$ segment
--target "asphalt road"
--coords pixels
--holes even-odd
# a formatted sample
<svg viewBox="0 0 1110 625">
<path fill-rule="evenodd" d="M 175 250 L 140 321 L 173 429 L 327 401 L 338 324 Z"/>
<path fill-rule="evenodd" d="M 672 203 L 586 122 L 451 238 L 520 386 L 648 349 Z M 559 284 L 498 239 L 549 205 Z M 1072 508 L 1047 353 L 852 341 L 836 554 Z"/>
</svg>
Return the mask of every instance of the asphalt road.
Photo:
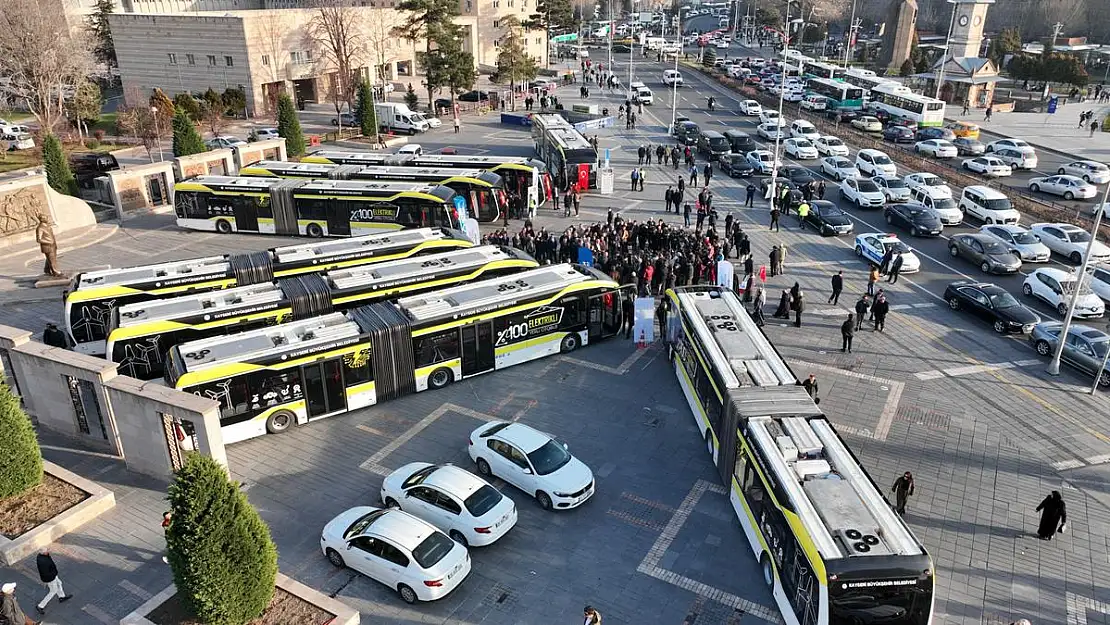
<svg viewBox="0 0 1110 625">
<path fill-rule="evenodd" d="M 951 258 L 948 248 L 949 237 L 955 234 L 976 232 L 981 223 L 966 221 L 959 226 L 947 226 L 940 238 L 910 237 L 909 233 L 886 224 L 881 210 L 862 210 L 838 199 L 837 183 L 820 172 L 818 161 L 798 161 L 782 155 L 785 163 L 806 166 L 816 178 L 825 180 L 827 187 L 825 198 L 838 204 L 855 222 L 855 235 L 868 232 L 896 232 L 905 243 L 911 246 L 921 261 L 921 271 L 911 277 L 914 285 L 938 301 L 942 301 L 946 286 L 955 280 L 970 280 L 991 282 L 1004 288 L 1047 320 L 1061 318 L 1048 304 L 1021 295 L 1022 283 L 1029 272 L 1039 266 L 1051 266 L 1066 269 L 1074 267 L 1067 260 L 1054 255 L 1048 263 L 1036 264 L 1026 263 L 1019 273 L 1010 275 L 990 275 L 982 273 L 977 266 L 961 258 Z M 689 117 L 703 129 L 738 129 L 749 133 L 760 143 L 765 143 L 756 134 L 756 120 L 735 113 L 741 95 L 730 91 L 699 73 L 684 71 L 685 86 L 677 90 L 677 113 Z M 661 78 L 663 69 L 674 66 L 644 60 L 641 56 L 635 63 L 635 79 L 645 82 L 655 92 L 655 104 L 644 110 L 645 123 L 665 128 L 670 125 L 672 88 L 662 85 Z M 725 210 L 743 203 L 745 179 L 730 180 L 717 172 L 712 186 L 719 205 Z M 825 245 L 843 246 L 846 257 L 854 257 L 854 235 L 822 238 L 814 232 L 813 237 Z M 711 94 L 717 99 L 715 112 L 706 111 L 705 98 Z M 797 219 L 792 216 L 781 219 L 782 227 L 797 228 Z M 617 72 L 627 72 L 626 60 L 617 58 Z M 859 146 L 852 145 L 851 136 L 846 133 L 842 138 L 855 151 Z M 1101 320 L 1086 322 L 1101 327 L 1106 323 Z M 953 187 L 953 193 L 958 198 L 961 188 Z M 899 176 L 913 172 L 899 170 Z M 788 121 L 792 117 L 784 111 Z M 764 146 L 773 150 L 773 144 Z"/>
</svg>

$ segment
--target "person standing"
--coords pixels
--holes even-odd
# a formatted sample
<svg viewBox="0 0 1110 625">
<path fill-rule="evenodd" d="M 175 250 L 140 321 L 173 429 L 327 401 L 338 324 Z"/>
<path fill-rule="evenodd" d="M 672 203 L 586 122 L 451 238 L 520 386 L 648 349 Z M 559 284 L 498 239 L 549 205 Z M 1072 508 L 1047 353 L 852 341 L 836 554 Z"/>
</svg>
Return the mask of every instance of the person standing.
<svg viewBox="0 0 1110 625">
<path fill-rule="evenodd" d="M 1041 513 L 1038 531 L 1038 537 L 1043 540 L 1051 540 L 1056 533 L 1063 533 L 1066 529 L 1066 506 L 1059 492 L 1054 490 L 1037 506 L 1036 511 Z"/>
<path fill-rule="evenodd" d="M 777 276 L 777 271 L 779 260 L 779 248 L 776 244 L 772 249 L 769 254 L 770 273 L 771 277 Z"/>
<path fill-rule="evenodd" d="M 45 609 L 50 600 L 57 596 L 61 604 L 67 601 L 73 596 L 65 594 L 57 567 L 48 549 L 43 548 L 38 555 L 36 562 L 40 579 L 46 586 L 48 590 L 47 595 L 35 606 L 40 614 L 45 614 Z"/>
<path fill-rule="evenodd" d="M 453 117 L 453 121 L 454 133 L 457 134 L 460 132 L 460 120 L 458 116 L 457 115 Z"/>
<path fill-rule="evenodd" d="M 765 323 L 764 314 L 764 308 L 766 304 L 766 288 L 760 288 L 755 298 L 753 310 L 753 319 L 758 327 L 762 327 Z M 749 275 L 749 286 L 751 283 L 751 278 Z"/>
<path fill-rule="evenodd" d="M 822 179 L 818 184 L 816 189 L 816 193 L 817 199 L 823 200 L 826 188 L 825 182 Z"/>
<path fill-rule="evenodd" d="M 754 207 L 754 199 L 756 191 L 756 187 L 753 182 L 749 182 L 745 190 L 746 192 L 745 207 Z"/>
<path fill-rule="evenodd" d="M 583 625 L 602 625 L 602 618 L 600 613 L 596 609 L 588 605 L 584 609 L 584 620 Z"/>
<path fill-rule="evenodd" d="M 689 202 L 685 202 L 683 209 L 684 226 L 688 228 L 691 224 L 690 225 L 691 206 Z"/>
<path fill-rule="evenodd" d="M 752 276 L 754 272 L 754 259 L 750 254 L 745 257 L 744 264 L 745 276 Z"/>
<path fill-rule="evenodd" d="M 854 333 L 857 328 L 853 313 L 848 313 L 846 320 L 841 326 L 842 342 L 842 352 L 851 353 Z"/>
<path fill-rule="evenodd" d="M 625 329 L 625 336 L 626 340 L 631 339 L 633 330 L 634 320 L 634 307 L 635 295 L 631 292 L 626 299 L 622 310 L 623 322 Z"/>
<path fill-rule="evenodd" d="M 56 326 L 55 322 L 48 322 L 46 327 L 43 332 L 42 339 L 43 343 L 49 346 L 69 349 L 69 343 L 67 335 Z"/>
<path fill-rule="evenodd" d="M 867 315 L 870 308 L 870 303 L 867 295 L 863 295 L 856 303 L 854 307 L 856 317 L 855 330 L 858 331 L 862 329 L 862 325 Z"/>
<path fill-rule="evenodd" d="M 698 170 L 696 165 L 691 165 L 690 169 L 689 178 L 689 185 L 692 187 L 698 187 Z"/>
<path fill-rule="evenodd" d="M 985 121 L 990 122 L 993 112 L 993 103 L 988 105 L 988 106 L 985 112 Z"/>
<path fill-rule="evenodd" d="M 896 499 L 895 511 L 901 516 L 905 515 L 908 497 L 913 495 L 915 488 L 914 479 L 910 471 L 906 471 L 901 477 L 897 478 L 892 487 L 892 491 Z"/>
<path fill-rule="evenodd" d="M 875 285 L 879 279 L 880 275 L 878 267 L 873 264 L 870 266 L 867 289 L 867 295 L 874 296 L 875 294 Z"/>
<path fill-rule="evenodd" d="M 835 305 L 838 304 L 838 300 L 843 288 L 843 270 L 841 270 L 832 276 L 831 280 L 832 294 L 827 302 Z"/>
<path fill-rule="evenodd" d="M 804 296 L 804 292 L 799 290 L 793 302 L 793 307 L 795 314 L 795 327 L 801 327 L 801 322 L 802 314 L 805 309 Z"/>
<path fill-rule="evenodd" d="M 703 171 L 704 183 L 707 188 L 710 182 L 713 172 L 711 162 L 707 161 L 703 167 Z"/>
<path fill-rule="evenodd" d="M 890 264 L 888 282 L 891 283 L 896 283 L 898 279 L 900 271 L 904 263 L 903 255 L 899 253 L 894 256 L 894 257 Z"/>
<path fill-rule="evenodd" d="M 4 584 L 0 589 L 2 593 L 2 602 L 0 602 L 0 616 L 6 621 L 7 625 L 38 625 L 38 623 L 25 615 L 14 595 L 14 591 L 17 585 L 15 582 L 9 582 Z"/>
<path fill-rule="evenodd" d="M 884 295 L 879 295 L 877 299 L 874 303 L 871 311 L 874 318 L 874 328 L 876 331 L 883 332 L 885 328 L 885 318 L 889 311 L 889 304 Z"/>
<path fill-rule="evenodd" d="M 652 148 L 650 145 L 645 148 L 645 155 L 644 164 L 648 165 L 652 165 Z"/>
<path fill-rule="evenodd" d="M 801 383 L 802 386 L 811 398 L 816 399 L 818 394 L 818 383 L 815 374 L 810 373 L 807 379 Z"/>
<path fill-rule="evenodd" d="M 581 194 L 577 186 L 576 186 L 573 193 L 572 200 L 574 211 L 575 218 L 579 216 L 581 198 Z"/>
<path fill-rule="evenodd" d="M 666 190 L 664 195 L 665 205 L 665 212 L 669 212 L 671 205 L 673 201 L 673 194 L 674 192 L 671 185 L 669 185 Z"/>
<path fill-rule="evenodd" d="M 739 241 L 737 244 L 739 257 L 741 258 L 750 259 L 751 253 L 751 243 L 749 237 L 741 231 L 739 234 Z M 751 274 L 751 271 L 747 272 Z"/>
<path fill-rule="evenodd" d="M 799 229 L 804 229 L 805 221 L 810 209 L 810 205 L 804 201 L 798 206 L 797 213 L 798 219 Z"/>
<path fill-rule="evenodd" d="M 36 237 L 36 242 L 40 245 L 40 250 L 45 257 L 45 261 L 43 273 L 48 276 L 55 277 L 60 277 L 64 275 L 58 270 L 57 251 L 57 244 L 55 235 L 50 222 L 50 216 L 43 214 L 38 215 L 39 222 L 35 229 Z"/>
<path fill-rule="evenodd" d="M 780 212 L 777 206 L 771 208 L 770 213 L 770 221 L 769 230 L 772 230 L 778 232 L 780 231 L 779 224 L 779 220 Z"/>
<path fill-rule="evenodd" d="M 884 275 L 888 273 L 890 265 L 893 259 L 895 252 L 893 245 L 885 251 L 879 263 L 879 271 L 880 275 Z"/>
<path fill-rule="evenodd" d="M 639 171 L 638 168 L 633 168 L 630 174 L 631 181 L 631 185 L 630 190 L 635 192 L 637 189 L 637 183 L 639 175 Z"/>
<path fill-rule="evenodd" d="M 638 190 L 642 192 L 644 189 L 644 185 L 645 173 L 643 167 L 639 168 L 638 183 Z"/>
</svg>

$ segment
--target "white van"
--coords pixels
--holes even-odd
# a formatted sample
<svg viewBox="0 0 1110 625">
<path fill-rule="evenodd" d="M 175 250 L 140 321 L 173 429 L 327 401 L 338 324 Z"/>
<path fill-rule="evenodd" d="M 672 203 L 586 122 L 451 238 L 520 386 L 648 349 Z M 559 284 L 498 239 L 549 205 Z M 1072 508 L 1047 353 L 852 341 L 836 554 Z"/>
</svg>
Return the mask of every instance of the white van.
<svg viewBox="0 0 1110 625">
<path fill-rule="evenodd" d="M 936 187 L 924 186 L 919 186 L 910 189 L 911 200 L 934 210 L 938 215 L 943 225 L 948 226 L 961 224 L 965 215 L 955 200 Z"/>
<path fill-rule="evenodd" d="M 662 81 L 664 85 L 671 86 L 683 86 L 684 84 L 683 77 L 679 71 L 672 69 L 668 69 L 663 72 Z"/>
<path fill-rule="evenodd" d="M 793 122 L 790 127 L 790 136 L 796 138 L 803 138 L 814 141 L 821 136 L 813 124 L 805 120 L 798 119 Z"/>
<path fill-rule="evenodd" d="M 402 103 L 387 102 L 374 104 L 379 126 L 395 132 L 399 131 L 414 134 L 428 131 L 431 125 L 422 115 L 410 110 L 406 104 Z"/>
<path fill-rule="evenodd" d="M 655 51 L 660 49 L 667 41 L 664 37 L 647 37 L 645 40 L 645 48 L 648 50 Z"/>
<path fill-rule="evenodd" d="M 10 151 L 34 149 L 35 145 L 33 138 L 30 134 L 23 132 L 18 133 L 11 133 L 5 134 L 0 137 L 7 145 L 7 150 Z"/>
<path fill-rule="evenodd" d="M 633 102 L 641 102 L 647 105 L 652 105 L 654 100 L 653 93 L 643 82 L 633 82 L 630 86 L 633 96 Z"/>
<path fill-rule="evenodd" d="M 969 215 L 981 220 L 987 224 L 1018 224 L 1021 215 L 1013 208 L 1010 200 L 1002 193 L 989 187 L 980 185 L 973 185 L 964 188 L 958 206 Z"/>
</svg>

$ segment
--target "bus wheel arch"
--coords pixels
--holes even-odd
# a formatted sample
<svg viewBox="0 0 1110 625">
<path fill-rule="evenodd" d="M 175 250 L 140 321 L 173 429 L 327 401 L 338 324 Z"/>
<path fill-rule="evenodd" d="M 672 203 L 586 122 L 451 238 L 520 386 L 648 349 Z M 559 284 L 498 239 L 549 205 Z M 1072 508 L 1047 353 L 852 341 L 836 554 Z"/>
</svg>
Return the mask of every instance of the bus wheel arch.
<svg viewBox="0 0 1110 625">
<path fill-rule="evenodd" d="M 231 225 L 227 220 L 223 219 L 218 219 L 215 223 L 215 227 L 217 232 L 221 234 L 228 234 L 232 233 L 233 229 Z"/>
<path fill-rule="evenodd" d="M 268 433 L 275 434 L 285 432 L 293 426 L 296 422 L 296 416 L 291 412 L 284 410 L 277 410 L 266 418 L 266 429 Z"/>
<path fill-rule="evenodd" d="M 767 552 L 765 551 L 760 554 L 760 566 L 764 581 L 770 591 L 773 592 L 775 585 L 775 580 L 773 564 Z"/>
<path fill-rule="evenodd" d="M 442 389 L 455 381 L 455 376 L 451 369 L 447 367 L 440 367 L 433 371 L 428 378 L 428 386 L 432 389 Z"/>
<path fill-rule="evenodd" d="M 319 238 L 323 236 L 323 230 L 319 224 L 315 223 L 309 223 L 306 228 L 306 234 L 311 237 L 315 238 Z"/>
<path fill-rule="evenodd" d="M 561 341 L 560 352 L 565 353 L 573 352 L 579 345 L 579 338 L 577 334 L 572 332 L 567 334 Z"/>
</svg>

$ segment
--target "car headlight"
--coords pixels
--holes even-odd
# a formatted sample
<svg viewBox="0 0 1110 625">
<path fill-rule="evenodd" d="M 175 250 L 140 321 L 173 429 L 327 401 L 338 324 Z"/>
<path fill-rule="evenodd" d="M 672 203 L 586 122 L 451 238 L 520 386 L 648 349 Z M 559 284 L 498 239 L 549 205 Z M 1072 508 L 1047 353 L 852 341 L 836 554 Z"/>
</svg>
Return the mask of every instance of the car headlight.
<svg viewBox="0 0 1110 625">
<path fill-rule="evenodd" d="M 572 493 L 554 492 L 553 493 L 554 495 L 559 497 L 568 498 L 572 496 Z"/>
</svg>

